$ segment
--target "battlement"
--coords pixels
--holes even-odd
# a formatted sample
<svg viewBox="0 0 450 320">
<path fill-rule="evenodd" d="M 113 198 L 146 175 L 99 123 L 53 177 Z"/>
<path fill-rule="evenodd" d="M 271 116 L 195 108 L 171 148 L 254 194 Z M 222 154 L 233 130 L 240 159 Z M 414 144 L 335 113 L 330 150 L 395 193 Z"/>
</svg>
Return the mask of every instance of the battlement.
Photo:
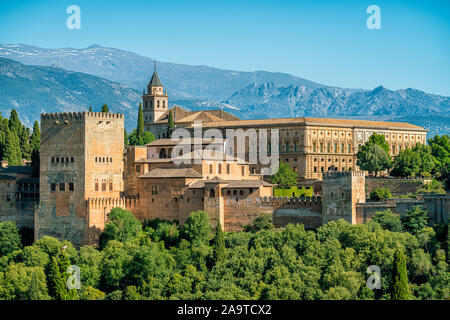
<svg viewBox="0 0 450 320">
<path fill-rule="evenodd" d="M 109 208 L 114 207 L 118 207 L 125 208 L 125 198 L 106 198 L 101 197 L 97 198 L 88 198 L 86 201 L 87 206 L 91 209 L 100 208 L 105 208 L 105 207 Z"/>
<path fill-rule="evenodd" d="M 74 112 L 52 113 L 42 113 L 41 115 L 41 119 L 44 120 L 59 120 L 80 119 L 96 118 L 107 119 L 123 119 L 124 115 L 119 113 L 115 113 L 93 112 L 88 112 L 84 111 L 82 112 Z"/>
<path fill-rule="evenodd" d="M 259 198 L 263 206 L 287 206 L 285 205 L 299 207 L 303 206 L 320 205 L 321 205 L 322 200 L 320 196 L 305 197 L 301 196 L 303 197 L 263 197 Z"/>
<path fill-rule="evenodd" d="M 339 171 L 328 171 L 322 173 L 322 179 L 335 179 L 343 177 L 362 177 L 364 176 L 364 172 L 362 171 L 343 171 L 345 172 Z"/>
</svg>

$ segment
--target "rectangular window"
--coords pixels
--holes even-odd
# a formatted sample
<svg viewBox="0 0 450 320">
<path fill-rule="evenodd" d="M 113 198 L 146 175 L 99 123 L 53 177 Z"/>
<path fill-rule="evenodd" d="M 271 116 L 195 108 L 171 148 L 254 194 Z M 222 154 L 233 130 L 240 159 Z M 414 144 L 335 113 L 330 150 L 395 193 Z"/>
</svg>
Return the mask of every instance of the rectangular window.
<svg viewBox="0 0 450 320">
<path fill-rule="evenodd" d="M 320 152 L 323 152 L 323 144 L 321 141 L 320 146 Z"/>
<path fill-rule="evenodd" d="M 51 189 L 51 192 L 55 192 L 56 190 L 56 184 L 55 183 L 51 183 L 51 187 L 50 185 Z"/>
<path fill-rule="evenodd" d="M 95 191 L 99 191 L 99 184 L 97 183 L 95 183 Z"/>
<path fill-rule="evenodd" d="M 331 151 L 331 147 L 330 143 L 327 143 L 327 153 L 330 153 Z"/>
<path fill-rule="evenodd" d="M 342 142 L 341 147 L 341 153 L 344 153 L 344 145 Z"/>
<path fill-rule="evenodd" d="M 338 153 L 338 150 L 337 143 L 334 143 L 334 153 Z"/>
<path fill-rule="evenodd" d="M 141 168 L 139 164 L 137 167 L 136 165 L 136 172 L 139 173 L 141 172 Z"/>
<path fill-rule="evenodd" d="M 222 165 L 220 164 L 218 164 L 218 174 L 221 174 Z"/>
<path fill-rule="evenodd" d="M 324 167 L 321 167 L 321 172 L 324 172 Z"/>
<path fill-rule="evenodd" d="M 211 163 L 209 166 L 209 173 L 212 174 L 213 174 L 213 166 Z"/>
<path fill-rule="evenodd" d="M 74 183 L 69 183 L 69 191 L 74 191 Z"/>
<path fill-rule="evenodd" d="M 109 184 L 109 191 L 113 191 L 113 184 L 111 181 Z"/>
<path fill-rule="evenodd" d="M 351 144 L 348 144 L 348 153 L 351 153 L 352 152 L 351 148 Z"/>
<path fill-rule="evenodd" d="M 314 173 L 318 172 L 317 171 L 317 167 L 315 165 L 314 169 Z"/>
<path fill-rule="evenodd" d="M 316 152 L 316 142 L 313 142 L 313 152 Z"/>
<path fill-rule="evenodd" d="M 227 169 L 227 174 L 230 174 L 230 164 L 227 164 L 227 168 L 226 171 Z"/>
<path fill-rule="evenodd" d="M 245 174 L 245 168 L 243 165 L 241 168 L 241 175 L 244 176 Z"/>
<path fill-rule="evenodd" d="M 65 191 L 65 183 L 60 183 L 59 186 L 59 191 Z"/>
<path fill-rule="evenodd" d="M 102 191 L 106 191 L 106 183 L 102 183 Z"/>
</svg>

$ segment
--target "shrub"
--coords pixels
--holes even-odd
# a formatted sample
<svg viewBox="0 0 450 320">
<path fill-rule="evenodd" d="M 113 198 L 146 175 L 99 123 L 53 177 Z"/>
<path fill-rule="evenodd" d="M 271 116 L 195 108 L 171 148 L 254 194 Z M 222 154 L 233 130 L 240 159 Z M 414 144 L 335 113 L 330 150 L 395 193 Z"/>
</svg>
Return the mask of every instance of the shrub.
<svg viewBox="0 0 450 320">
<path fill-rule="evenodd" d="M 370 199 L 373 200 L 378 201 L 388 199 L 392 197 L 392 195 L 389 189 L 387 188 L 375 188 L 377 189 L 373 189 L 370 193 Z"/>
</svg>

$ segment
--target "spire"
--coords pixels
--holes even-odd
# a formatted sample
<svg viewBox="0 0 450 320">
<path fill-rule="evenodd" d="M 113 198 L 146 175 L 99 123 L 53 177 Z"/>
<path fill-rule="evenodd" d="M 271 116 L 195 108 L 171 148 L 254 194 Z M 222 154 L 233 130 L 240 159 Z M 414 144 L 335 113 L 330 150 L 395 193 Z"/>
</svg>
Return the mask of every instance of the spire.
<svg viewBox="0 0 450 320">
<path fill-rule="evenodd" d="M 147 86 L 150 93 L 151 90 L 151 87 L 161 87 L 163 86 L 157 74 L 156 69 L 156 60 L 154 60 L 154 71 L 150 81 Z"/>
</svg>

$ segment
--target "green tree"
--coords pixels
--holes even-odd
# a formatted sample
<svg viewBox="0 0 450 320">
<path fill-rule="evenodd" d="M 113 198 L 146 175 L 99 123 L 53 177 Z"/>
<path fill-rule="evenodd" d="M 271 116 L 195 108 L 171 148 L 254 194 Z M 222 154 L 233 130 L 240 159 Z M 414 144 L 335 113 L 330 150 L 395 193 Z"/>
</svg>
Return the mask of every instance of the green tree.
<svg viewBox="0 0 450 320">
<path fill-rule="evenodd" d="M 143 137 L 144 131 L 144 122 L 142 105 L 141 103 L 139 106 L 138 112 L 138 116 L 136 133 L 137 145 L 144 145 Z"/>
<path fill-rule="evenodd" d="M 107 222 L 105 226 L 104 230 L 100 236 L 100 245 L 103 249 L 107 242 L 111 240 L 116 240 L 121 242 L 125 242 L 129 241 L 137 236 L 142 230 L 142 223 L 134 217 L 134 215 L 129 211 L 118 207 L 112 209 L 108 215 Z"/>
<path fill-rule="evenodd" d="M 187 240 L 192 242 L 193 241 L 199 242 L 204 241 L 208 239 L 211 232 L 210 219 L 208 215 L 205 211 L 200 210 L 191 213 L 182 228 L 182 237 Z"/>
<path fill-rule="evenodd" d="M 10 221 L 0 222 L 0 257 L 7 255 L 21 248 L 21 239 L 19 234 L 19 230 L 14 222 Z"/>
<path fill-rule="evenodd" d="M 31 150 L 39 150 L 40 148 L 40 129 L 38 121 L 35 121 L 33 128 L 33 132 L 30 139 L 30 144 Z"/>
<path fill-rule="evenodd" d="M 397 248 L 394 255 L 394 265 L 392 277 L 391 288 L 391 300 L 409 300 L 410 298 L 408 282 L 406 263 L 406 258 L 403 252 L 400 248 Z"/>
<path fill-rule="evenodd" d="M 404 229 L 412 234 L 417 235 L 420 230 L 428 226 L 428 212 L 420 206 L 414 206 L 411 210 L 407 210 L 405 215 L 401 217 Z"/>
<path fill-rule="evenodd" d="M 450 167 L 450 139 L 449 135 L 444 135 L 440 136 L 436 134 L 433 138 L 428 140 L 428 143 L 431 149 L 431 153 L 434 157 L 436 161 L 436 166 L 438 170 L 445 166 Z"/>
<path fill-rule="evenodd" d="M 89 106 L 89 112 L 93 112 L 92 108 L 93 107 Z"/>
<path fill-rule="evenodd" d="M 398 155 L 395 157 L 394 161 L 393 168 L 390 174 L 393 176 L 401 176 L 405 177 L 410 176 L 414 176 L 420 172 L 421 162 L 420 158 L 418 153 L 414 152 L 411 148 L 407 148 L 400 151 Z"/>
<path fill-rule="evenodd" d="M 286 188 L 288 187 L 297 185 L 298 174 L 289 166 L 290 165 L 281 161 L 280 162 L 278 168 L 278 170 L 270 177 L 270 181 L 274 184 L 278 184 L 281 188 Z"/>
<path fill-rule="evenodd" d="M 21 153 L 21 158 L 25 159 L 30 160 L 31 156 L 30 138 L 29 129 L 24 126 L 22 127 L 21 133 L 19 137 Z"/>
<path fill-rule="evenodd" d="M 109 111 L 107 104 L 104 104 L 101 109 L 101 112 L 104 113 L 108 113 Z"/>
<path fill-rule="evenodd" d="M 384 148 L 378 144 L 368 142 L 360 148 L 357 154 L 357 164 L 361 169 L 370 173 L 374 172 L 376 177 L 379 172 L 390 168 L 392 164 L 391 158 Z"/>
<path fill-rule="evenodd" d="M 62 248 L 57 256 L 53 256 L 50 263 L 48 274 L 48 286 L 50 295 L 56 300 L 74 300 L 78 298 L 77 289 L 75 288 L 69 289 L 68 284 L 69 273 L 67 273 L 70 263 L 69 259 L 66 252 Z"/>
<path fill-rule="evenodd" d="M 21 135 L 22 131 L 22 125 L 19 119 L 17 111 L 14 109 L 12 109 L 10 114 L 9 123 L 9 129 L 10 131 L 15 133 L 18 137 Z"/>
<path fill-rule="evenodd" d="M 167 138 L 171 138 L 172 136 L 172 132 L 174 131 L 175 127 L 173 115 L 172 110 L 170 110 L 168 116 L 168 121 L 167 134 Z"/>
<path fill-rule="evenodd" d="M 399 215 L 394 214 L 390 209 L 384 211 L 380 212 L 376 212 L 372 219 L 374 221 L 380 224 L 382 228 L 393 232 L 403 232 L 402 223 Z"/>
<path fill-rule="evenodd" d="M 388 155 L 389 153 L 389 145 L 387 141 L 386 140 L 385 136 L 381 134 L 373 133 L 369 138 L 367 142 L 366 141 L 366 145 L 370 145 L 374 144 L 379 145 Z"/>
<path fill-rule="evenodd" d="M 226 256 L 225 242 L 224 238 L 224 234 L 221 227 L 220 222 L 219 220 L 216 227 L 215 234 L 213 242 L 213 255 L 214 263 L 216 264 L 224 260 Z"/>
<path fill-rule="evenodd" d="M 433 155 L 432 154 L 432 150 L 430 146 L 424 145 L 420 143 L 417 143 L 412 149 L 418 156 L 420 160 L 419 163 L 419 171 L 418 173 L 422 176 L 431 176 L 431 174 L 435 167 L 436 167 L 437 161 Z"/>
<path fill-rule="evenodd" d="M 392 197 L 392 195 L 389 189 L 387 188 L 374 188 L 370 193 L 370 199 L 373 200 L 378 201 L 388 199 Z"/>
<path fill-rule="evenodd" d="M 270 214 L 265 213 L 261 213 L 258 217 L 254 219 L 252 225 L 248 225 L 244 227 L 244 230 L 248 232 L 256 232 L 262 230 L 268 230 L 273 229 L 275 228 L 273 224 L 272 223 L 272 215 Z"/>
<path fill-rule="evenodd" d="M 7 131 L 6 138 L 6 144 L 3 159 L 8 161 L 8 165 L 11 166 L 21 166 L 22 164 L 22 152 L 20 146 L 20 141 L 18 137 L 15 132 L 8 129 Z"/>
</svg>

